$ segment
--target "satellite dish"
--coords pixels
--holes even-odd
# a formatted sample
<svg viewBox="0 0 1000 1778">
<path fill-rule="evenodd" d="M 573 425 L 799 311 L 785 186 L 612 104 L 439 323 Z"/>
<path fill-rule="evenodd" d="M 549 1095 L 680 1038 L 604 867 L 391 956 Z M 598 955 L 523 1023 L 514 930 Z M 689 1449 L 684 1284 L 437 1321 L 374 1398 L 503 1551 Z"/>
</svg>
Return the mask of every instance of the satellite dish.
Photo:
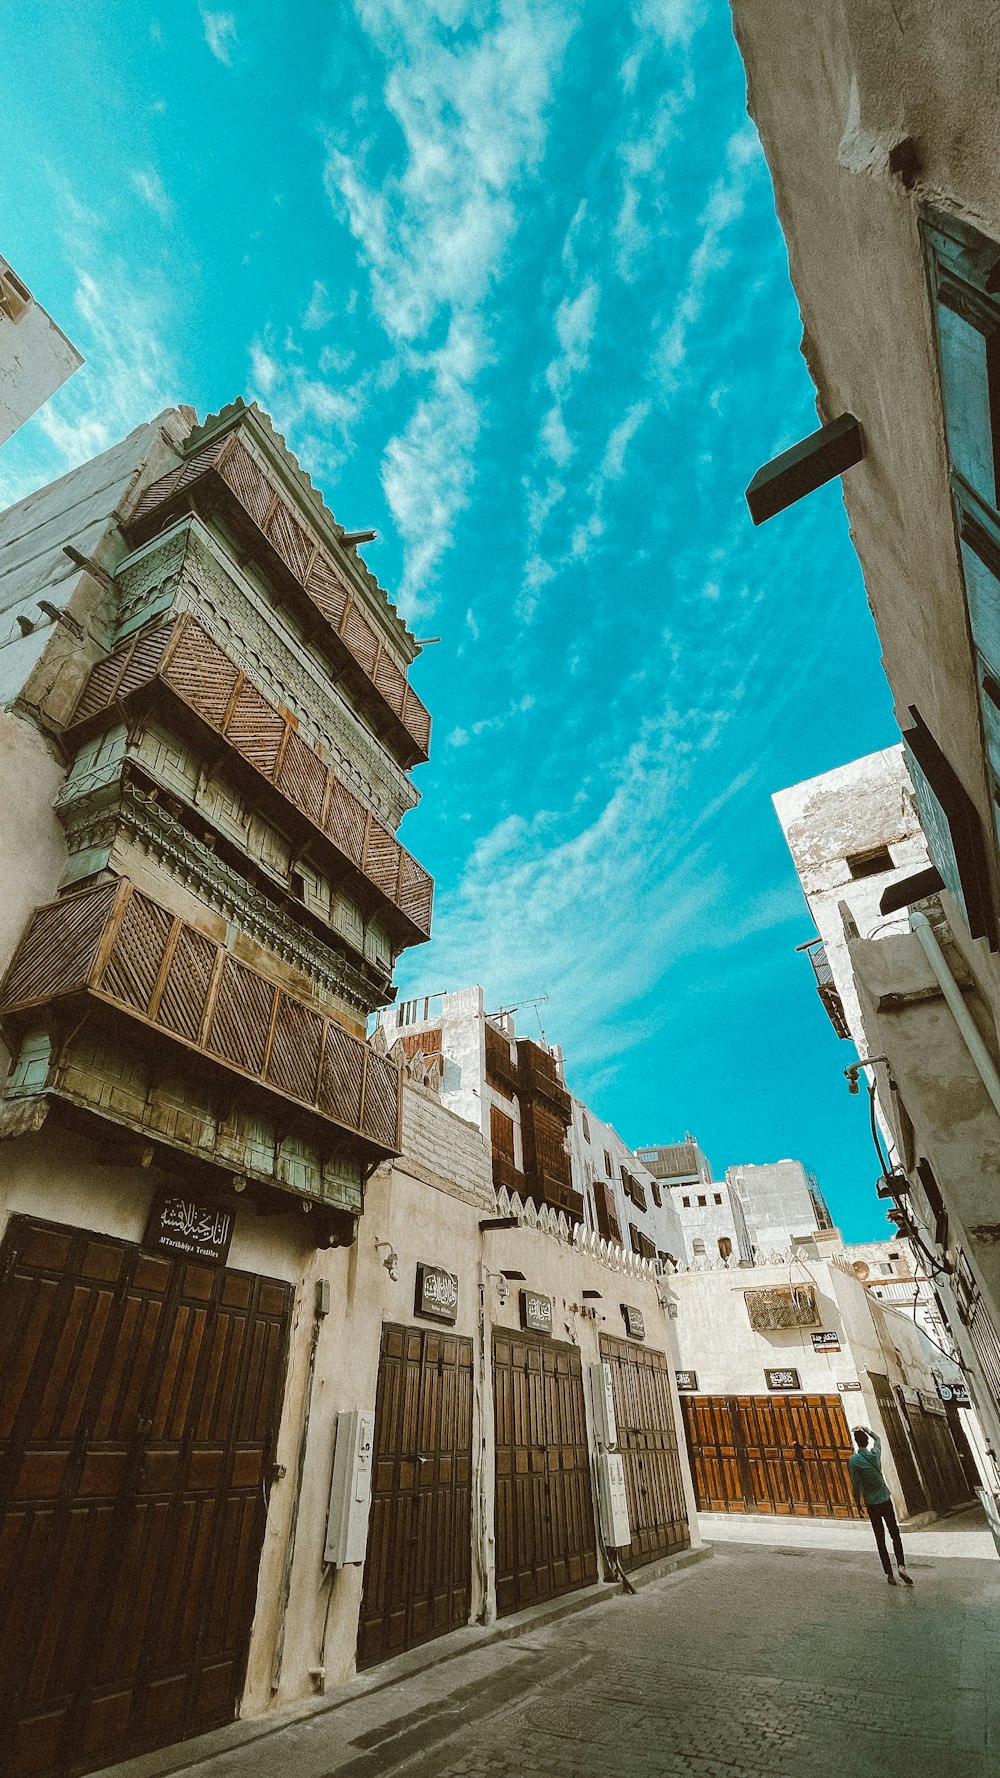
<svg viewBox="0 0 1000 1778">
<path fill-rule="evenodd" d="M 853 1271 L 859 1280 L 864 1281 L 870 1276 L 870 1266 L 865 1262 L 860 1260 L 853 1263 Z"/>
</svg>

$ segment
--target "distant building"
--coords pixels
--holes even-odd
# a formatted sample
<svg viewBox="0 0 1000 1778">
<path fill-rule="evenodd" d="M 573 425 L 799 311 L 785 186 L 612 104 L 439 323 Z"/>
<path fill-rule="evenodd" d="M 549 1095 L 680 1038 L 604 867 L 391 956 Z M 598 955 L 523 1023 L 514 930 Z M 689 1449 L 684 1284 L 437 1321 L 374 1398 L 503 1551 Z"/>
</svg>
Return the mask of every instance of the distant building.
<svg viewBox="0 0 1000 1778">
<path fill-rule="evenodd" d="M 710 1180 L 712 1176 L 711 1164 L 689 1131 L 682 1142 L 641 1147 L 636 1150 L 637 1157 L 655 1178 L 672 1187 Z"/>
<path fill-rule="evenodd" d="M 742 1229 L 747 1253 L 754 1258 L 788 1248 L 795 1238 L 833 1227 L 833 1220 L 815 1176 L 800 1161 L 785 1159 L 770 1163 L 739 1165 L 727 1168 L 726 1179 L 732 1193 L 735 1213 Z"/>
<path fill-rule="evenodd" d="M 574 1096 L 570 1140 L 574 1179 L 586 1202 L 588 1225 L 635 1253 L 669 1266 L 686 1256 L 681 1225 L 670 1188 L 657 1179 L 611 1125 L 602 1121 Z"/>
<path fill-rule="evenodd" d="M 0 445 L 7 440 L 83 364 L 83 358 L 35 298 L 7 261 L 0 256 Z"/>
</svg>

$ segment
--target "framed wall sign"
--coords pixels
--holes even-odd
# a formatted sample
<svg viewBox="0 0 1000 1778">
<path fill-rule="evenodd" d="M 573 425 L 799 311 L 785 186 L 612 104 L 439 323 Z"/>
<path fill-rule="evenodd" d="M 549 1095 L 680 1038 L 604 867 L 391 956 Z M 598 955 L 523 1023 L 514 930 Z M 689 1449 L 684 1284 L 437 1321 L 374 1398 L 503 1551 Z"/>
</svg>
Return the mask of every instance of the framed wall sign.
<svg viewBox="0 0 1000 1778">
<path fill-rule="evenodd" d="M 552 1298 L 523 1289 L 520 1293 L 520 1324 L 522 1328 L 551 1336 L 553 1325 L 553 1307 Z"/>
<path fill-rule="evenodd" d="M 861 1390 L 861 1385 L 859 1381 L 843 1381 L 838 1383 L 838 1389 L 841 1393 L 852 1392 Z"/>
<path fill-rule="evenodd" d="M 698 1391 L 698 1378 L 695 1370 L 676 1370 L 675 1375 L 678 1391 Z"/>
<path fill-rule="evenodd" d="M 813 1349 L 818 1352 L 838 1353 L 841 1351 L 840 1336 L 834 1329 L 811 1333 L 811 1338 Z"/>
<path fill-rule="evenodd" d="M 799 1390 L 801 1386 L 799 1372 L 797 1368 L 788 1367 L 765 1370 L 766 1387 L 770 1390 Z"/>
<path fill-rule="evenodd" d="M 224 1265 L 228 1257 L 235 1221 L 235 1212 L 211 1203 L 185 1191 L 167 1191 L 156 1193 L 152 1204 L 143 1240 L 143 1247 L 171 1255 L 197 1259 L 213 1265 Z"/>
<path fill-rule="evenodd" d="M 447 1324 L 453 1324 L 457 1321 L 459 1294 L 458 1278 L 445 1268 L 421 1262 L 417 1264 L 414 1312 L 423 1317 Z"/>
<path fill-rule="evenodd" d="M 620 1306 L 627 1334 L 632 1338 L 639 1340 L 644 1340 L 644 1320 L 641 1311 L 636 1307 L 623 1303 Z"/>
<path fill-rule="evenodd" d="M 939 1384 L 939 1395 L 945 1403 L 951 1402 L 958 1407 L 971 1408 L 971 1402 L 967 1386 L 964 1382 L 954 1380 Z"/>
</svg>

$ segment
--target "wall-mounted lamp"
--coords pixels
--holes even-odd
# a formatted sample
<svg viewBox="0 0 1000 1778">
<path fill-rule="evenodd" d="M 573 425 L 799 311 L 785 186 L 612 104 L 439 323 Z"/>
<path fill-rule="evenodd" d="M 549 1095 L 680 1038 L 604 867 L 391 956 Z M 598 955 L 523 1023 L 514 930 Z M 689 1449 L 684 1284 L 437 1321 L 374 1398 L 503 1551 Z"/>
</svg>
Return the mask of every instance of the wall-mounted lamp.
<svg viewBox="0 0 1000 1778">
<path fill-rule="evenodd" d="M 602 1300 L 602 1293 L 594 1289 L 583 1289 L 582 1296 L 584 1300 Z"/>
<path fill-rule="evenodd" d="M 885 1056 L 867 1057 L 845 1069 L 844 1073 L 848 1086 L 848 1092 L 852 1095 L 857 1095 L 860 1090 L 859 1076 L 862 1069 L 881 1063 L 889 1065 L 889 1058 Z"/>
<path fill-rule="evenodd" d="M 398 1281 L 398 1256 L 396 1252 L 388 1241 L 376 1240 L 375 1244 L 376 1252 L 383 1248 L 389 1249 L 383 1263 L 392 1281 Z"/>
<path fill-rule="evenodd" d="M 497 1302 L 503 1307 L 509 1299 L 509 1286 L 508 1279 L 503 1271 L 493 1272 L 483 1265 L 482 1274 L 482 1279 L 484 1287 L 488 1279 L 492 1279 L 496 1282 Z M 512 1274 L 518 1277 L 522 1274 Z"/>
</svg>

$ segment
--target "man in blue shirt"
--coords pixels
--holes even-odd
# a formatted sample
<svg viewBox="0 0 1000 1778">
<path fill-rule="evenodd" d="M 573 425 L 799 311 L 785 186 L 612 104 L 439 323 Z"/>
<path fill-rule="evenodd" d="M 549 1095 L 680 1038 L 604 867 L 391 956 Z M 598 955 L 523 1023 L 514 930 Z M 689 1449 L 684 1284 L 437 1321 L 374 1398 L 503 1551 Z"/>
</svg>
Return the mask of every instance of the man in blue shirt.
<svg viewBox="0 0 1000 1778">
<path fill-rule="evenodd" d="M 889 1530 L 900 1579 L 908 1586 L 914 1585 L 905 1567 L 901 1537 L 891 1497 L 883 1476 L 881 1466 L 881 1440 L 868 1429 L 859 1427 L 854 1429 L 854 1438 L 857 1449 L 848 1464 L 854 1496 L 859 1507 L 863 1501 L 873 1528 L 880 1559 L 889 1584 L 896 1584 L 886 1545 L 885 1531 Z"/>
</svg>

